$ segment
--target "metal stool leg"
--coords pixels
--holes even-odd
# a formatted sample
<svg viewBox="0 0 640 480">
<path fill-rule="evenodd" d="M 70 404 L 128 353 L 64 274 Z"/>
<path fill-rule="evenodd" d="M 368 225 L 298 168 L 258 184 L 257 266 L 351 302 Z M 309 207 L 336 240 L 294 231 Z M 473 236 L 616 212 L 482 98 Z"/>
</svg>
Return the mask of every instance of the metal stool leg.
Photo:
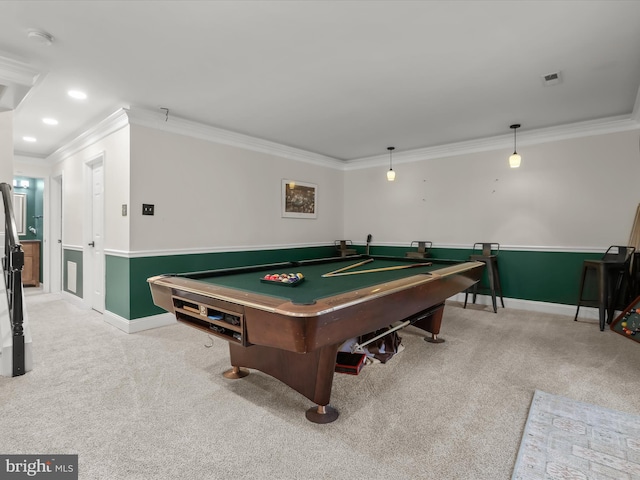
<svg viewBox="0 0 640 480">
<path fill-rule="evenodd" d="M 599 318 L 600 330 L 604 331 L 605 322 L 608 305 L 608 297 L 609 295 L 608 280 L 606 272 L 606 267 L 603 265 L 599 265 L 597 271 L 598 269 L 598 274 L 599 284 L 598 288 L 599 304 Z"/>
<path fill-rule="evenodd" d="M 579 298 L 578 296 L 576 315 L 575 313 L 574 321 L 577 321 L 579 310 L 582 300 L 582 296 L 586 277 L 587 267 L 583 266 L 581 277 L 579 293 Z"/>
<path fill-rule="evenodd" d="M 495 285 L 495 281 L 494 262 L 490 260 L 486 262 L 487 268 L 488 280 L 491 293 L 492 303 L 494 313 L 497 313 L 496 294 Z"/>
<path fill-rule="evenodd" d="M 505 308 L 504 303 L 500 278 L 498 264 L 496 258 L 495 265 L 495 271 L 496 289 L 501 301 L 502 308 Z"/>
</svg>

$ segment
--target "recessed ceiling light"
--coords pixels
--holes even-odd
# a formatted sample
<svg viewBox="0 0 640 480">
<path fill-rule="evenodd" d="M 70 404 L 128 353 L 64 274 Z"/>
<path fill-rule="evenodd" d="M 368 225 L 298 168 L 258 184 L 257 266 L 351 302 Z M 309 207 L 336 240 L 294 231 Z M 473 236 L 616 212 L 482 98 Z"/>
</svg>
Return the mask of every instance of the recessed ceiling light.
<svg viewBox="0 0 640 480">
<path fill-rule="evenodd" d="M 44 118 L 42 119 L 43 123 L 44 123 L 48 125 L 58 125 L 59 121 L 53 118 Z"/>
<path fill-rule="evenodd" d="M 77 90 L 69 90 L 68 93 L 69 96 L 73 98 L 83 100 L 87 98 L 87 94 L 81 91 Z"/>
<path fill-rule="evenodd" d="M 27 142 L 36 142 L 36 138 L 35 137 L 27 136 L 23 136 L 23 140 Z"/>
</svg>

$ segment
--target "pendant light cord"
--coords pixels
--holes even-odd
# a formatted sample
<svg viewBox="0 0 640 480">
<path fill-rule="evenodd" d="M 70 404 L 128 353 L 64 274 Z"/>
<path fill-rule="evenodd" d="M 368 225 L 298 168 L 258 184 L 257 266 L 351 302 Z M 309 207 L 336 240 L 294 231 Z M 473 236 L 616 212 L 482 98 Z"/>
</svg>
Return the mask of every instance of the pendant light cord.
<svg viewBox="0 0 640 480">
<path fill-rule="evenodd" d="M 514 131 L 514 154 L 517 154 L 516 134 L 517 129 L 522 125 L 518 124 L 514 124 L 510 126 Z"/>
</svg>

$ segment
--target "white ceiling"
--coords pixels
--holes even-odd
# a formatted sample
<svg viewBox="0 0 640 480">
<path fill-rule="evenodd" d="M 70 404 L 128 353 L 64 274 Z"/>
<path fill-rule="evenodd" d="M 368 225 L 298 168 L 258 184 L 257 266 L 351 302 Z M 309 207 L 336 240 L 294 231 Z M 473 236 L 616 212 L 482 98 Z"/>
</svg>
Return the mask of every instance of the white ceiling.
<svg viewBox="0 0 640 480">
<path fill-rule="evenodd" d="M 170 115 L 343 160 L 357 159 L 386 153 L 386 147 L 393 144 L 399 152 L 509 134 L 511 123 L 523 124 L 518 133 L 579 122 L 634 115 L 640 84 L 640 1 L 255 1 L 0 1 L 0 68 L 14 61 L 38 74 L 34 85 L 14 110 L 15 153 L 44 158 L 123 106 L 157 111 L 168 107 Z M 27 38 L 28 29 L 42 29 L 55 37 L 50 47 Z M 561 71 L 562 84 L 544 87 L 541 76 Z M 90 98 L 81 103 L 65 95 L 71 87 L 85 90 Z M 60 124 L 52 128 L 42 123 L 42 117 L 56 117 Z M 23 141 L 25 134 L 38 138 L 36 144 Z"/>
</svg>

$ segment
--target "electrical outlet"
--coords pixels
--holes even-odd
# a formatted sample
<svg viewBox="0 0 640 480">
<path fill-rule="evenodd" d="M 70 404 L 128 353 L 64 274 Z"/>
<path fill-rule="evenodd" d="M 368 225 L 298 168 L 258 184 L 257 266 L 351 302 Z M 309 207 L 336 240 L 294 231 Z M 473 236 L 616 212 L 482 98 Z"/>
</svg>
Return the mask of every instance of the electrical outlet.
<svg viewBox="0 0 640 480">
<path fill-rule="evenodd" d="M 143 204 L 142 207 L 142 214 L 145 215 L 154 215 L 154 205 L 152 204 Z"/>
<path fill-rule="evenodd" d="M 122 216 L 127 216 L 127 204 L 123 204 L 122 207 Z"/>
</svg>

